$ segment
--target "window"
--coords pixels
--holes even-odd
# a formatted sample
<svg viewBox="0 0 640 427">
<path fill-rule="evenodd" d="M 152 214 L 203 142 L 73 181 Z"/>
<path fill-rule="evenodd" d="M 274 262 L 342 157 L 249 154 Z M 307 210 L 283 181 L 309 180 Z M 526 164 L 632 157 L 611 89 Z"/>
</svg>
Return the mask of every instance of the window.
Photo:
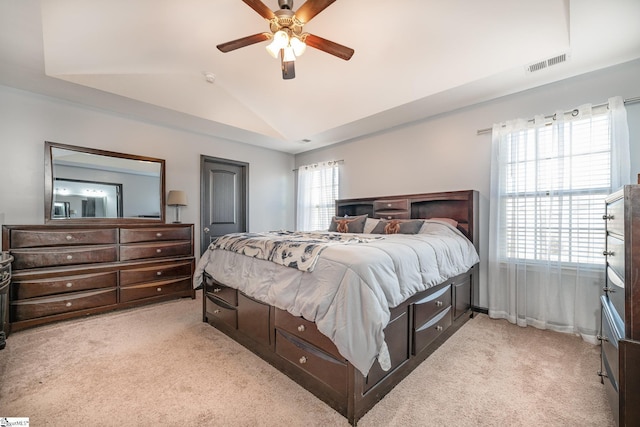
<svg viewBox="0 0 640 427">
<path fill-rule="evenodd" d="M 298 169 L 297 229 L 302 231 L 323 230 L 327 230 L 335 211 L 335 200 L 338 199 L 339 191 L 339 167 L 338 162 L 333 161 L 317 164 L 302 166 Z"/>
<path fill-rule="evenodd" d="M 604 245 L 604 199 L 611 191 L 611 148 L 609 118 L 605 112 L 585 119 L 565 122 L 557 126 L 536 127 L 514 131 L 505 135 L 501 148 L 504 152 L 504 184 L 503 205 L 505 225 L 503 257 L 539 261 L 597 264 L 601 264 Z"/>
</svg>

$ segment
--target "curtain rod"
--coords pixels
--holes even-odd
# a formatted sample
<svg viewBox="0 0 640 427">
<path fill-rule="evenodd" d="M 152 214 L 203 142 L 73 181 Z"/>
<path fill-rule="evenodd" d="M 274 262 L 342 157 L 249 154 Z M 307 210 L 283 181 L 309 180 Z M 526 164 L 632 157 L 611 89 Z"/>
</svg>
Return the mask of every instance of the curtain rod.
<svg viewBox="0 0 640 427">
<path fill-rule="evenodd" d="M 629 98 L 624 100 L 623 102 L 625 105 L 640 102 L 640 97 L 632 97 L 634 98 Z M 484 128 L 486 129 L 481 129 L 477 130 L 477 135 L 480 135 L 492 132 L 492 128 Z M 604 106 L 608 104 L 608 102 L 604 103 L 603 103 L 596 105 L 594 105 L 593 108 L 596 108 Z M 575 111 L 577 110 L 575 109 L 574 109 L 570 111 L 565 111 L 564 115 L 565 114 L 570 114 Z M 550 119 L 554 117 L 554 115 L 548 115 L 544 117 L 546 118 L 544 119 Z M 529 122 L 533 122 L 535 120 L 530 118 Z"/>
<path fill-rule="evenodd" d="M 330 163 L 340 164 L 344 163 L 344 160 L 342 159 L 338 160 L 335 160 L 322 162 L 318 162 L 307 165 L 303 165 L 300 167 L 307 167 L 312 166 L 314 167 L 319 165 L 319 163 L 327 163 L 332 164 Z M 294 171 L 295 172 L 299 170 L 299 168 L 296 168 L 291 171 Z"/>
</svg>

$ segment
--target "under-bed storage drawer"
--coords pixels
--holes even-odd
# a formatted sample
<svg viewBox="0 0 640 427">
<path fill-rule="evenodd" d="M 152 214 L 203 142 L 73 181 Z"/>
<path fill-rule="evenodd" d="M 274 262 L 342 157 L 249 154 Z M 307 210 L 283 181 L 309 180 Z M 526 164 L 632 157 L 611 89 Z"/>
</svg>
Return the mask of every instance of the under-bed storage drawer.
<svg viewBox="0 0 640 427">
<path fill-rule="evenodd" d="M 11 316 L 14 321 L 22 321 L 47 316 L 61 314 L 80 310 L 89 309 L 111 305 L 115 305 L 117 301 L 117 289 L 110 289 L 76 292 L 51 297 L 31 298 L 33 299 L 15 301 L 11 303 Z"/>
<path fill-rule="evenodd" d="M 409 346 L 409 316 L 406 307 L 402 306 L 402 310 L 395 312 L 392 309 L 391 316 L 391 321 L 384 330 L 385 338 L 389 351 L 391 359 L 391 368 L 387 371 L 382 370 L 378 361 L 375 361 L 365 379 L 364 389 L 365 393 L 386 376 L 390 374 L 410 357 Z"/>
<path fill-rule="evenodd" d="M 204 292 L 212 297 L 219 299 L 234 307 L 238 305 L 238 294 L 237 290 L 218 283 L 214 281 L 209 277 L 205 275 L 204 286 Z"/>
<path fill-rule="evenodd" d="M 347 365 L 345 361 L 336 359 L 331 355 L 308 343 L 282 330 L 276 329 L 275 345 L 276 353 L 293 364 L 297 366 L 320 381 L 326 384 L 341 395 L 346 395 L 347 387 Z"/>
<path fill-rule="evenodd" d="M 314 322 L 309 321 L 301 317 L 294 316 L 284 310 L 275 309 L 275 327 L 285 331 L 289 334 L 300 338 L 339 359 L 343 359 L 335 345 L 327 336 L 319 332 Z"/>
<path fill-rule="evenodd" d="M 415 311 L 414 314 L 414 326 L 418 328 L 426 323 L 436 314 L 451 306 L 451 285 L 448 285 L 428 295 L 414 304 Z"/>
<path fill-rule="evenodd" d="M 416 326 L 414 332 L 414 354 L 418 354 L 421 350 L 430 344 L 443 333 L 443 331 L 452 325 L 452 314 L 451 305 L 444 310 L 436 315 L 426 323 L 420 326 Z"/>
<path fill-rule="evenodd" d="M 235 330 L 238 326 L 237 317 L 237 311 L 235 307 L 229 305 L 222 301 L 210 296 L 210 295 L 205 294 L 205 311 L 207 319 L 210 323 L 217 324 L 223 323 Z"/>
</svg>

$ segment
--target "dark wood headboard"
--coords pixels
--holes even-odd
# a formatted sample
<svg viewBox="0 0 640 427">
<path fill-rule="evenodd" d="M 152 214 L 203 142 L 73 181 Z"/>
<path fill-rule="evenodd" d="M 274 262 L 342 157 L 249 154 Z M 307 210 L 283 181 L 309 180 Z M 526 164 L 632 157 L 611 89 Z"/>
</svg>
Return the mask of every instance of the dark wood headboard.
<svg viewBox="0 0 640 427">
<path fill-rule="evenodd" d="M 337 216 L 351 216 L 368 214 L 370 218 L 405 219 L 451 218 L 458 222 L 458 229 L 464 233 L 473 243 L 477 250 L 479 250 L 479 209 L 478 202 L 479 198 L 477 190 L 466 190 L 461 191 L 373 197 L 337 200 L 335 204 Z"/>
</svg>

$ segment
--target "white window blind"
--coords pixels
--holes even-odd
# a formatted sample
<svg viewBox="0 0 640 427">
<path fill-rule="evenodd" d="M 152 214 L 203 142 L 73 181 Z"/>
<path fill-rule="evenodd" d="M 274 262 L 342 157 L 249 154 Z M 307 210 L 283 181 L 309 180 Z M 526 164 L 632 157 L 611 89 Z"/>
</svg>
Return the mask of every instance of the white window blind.
<svg viewBox="0 0 640 427">
<path fill-rule="evenodd" d="M 601 263 L 604 244 L 604 198 L 611 192 L 611 149 L 609 119 L 608 114 L 599 114 L 585 119 L 565 122 L 558 126 L 538 127 L 516 131 L 507 135 L 501 148 L 505 150 L 503 207 L 505 223 L 504 257 L 525 260 L 596 264 Z"/>
<path fill-rule="evenodd" d="M 335 211 L 335 200 L 338 199 L 339 191 L 339 167 L 338 162 L 324 162 L 324 163 L 302 166 L 298 170 L 298 187 L 297 220 L 297 229 L 305 231 L 320 230 L 327 230 Z"/>
</svg>

